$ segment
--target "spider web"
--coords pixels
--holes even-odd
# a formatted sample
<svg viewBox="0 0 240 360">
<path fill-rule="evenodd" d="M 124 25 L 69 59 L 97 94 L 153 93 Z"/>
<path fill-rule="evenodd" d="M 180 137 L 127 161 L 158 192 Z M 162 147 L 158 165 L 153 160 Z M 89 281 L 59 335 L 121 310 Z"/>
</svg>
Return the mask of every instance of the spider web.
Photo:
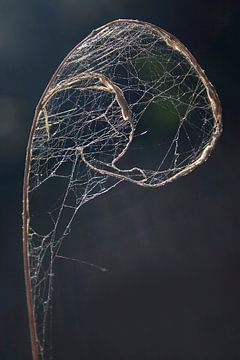
<svg viewBox="0 0 240 360">
<path fill-rule="evenodd" d="M 29 170 L 29 197 L 30 221 L 28 232 L 28 244 L 33 305 L 40 356 L 45 359 L 51 346 L 49 338 L 50 334 L 51 314 L 54 268 L 54 260 L 58 253 L 63 239 L 69 233 L 74 216 L 80 207 L 97 196 L 106 192 L 124 180 L 146 187 L 155 187 L 163 185 L 191 172 L 196 166 L 206 160 L 216 141 L 221 129 L 220 120 L 220 108 L 216 93 L 194 58 L 180 42 L 168 33 L 152 25 L 138 21 L 120 20 L 108 24 L 91 33 L 88 37 L 72 50 L 62 63 L 50 82 L 41 99 L 36 112 L 31 145 L 31 160 Z"/>
</svg>

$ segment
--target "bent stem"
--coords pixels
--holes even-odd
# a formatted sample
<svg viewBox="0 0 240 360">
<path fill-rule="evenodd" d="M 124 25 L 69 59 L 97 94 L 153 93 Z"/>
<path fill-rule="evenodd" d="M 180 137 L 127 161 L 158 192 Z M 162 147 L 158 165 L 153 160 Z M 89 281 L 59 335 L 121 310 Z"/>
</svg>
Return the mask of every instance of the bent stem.
<svg viewBox="0 0 240 360">
<path fill-rule="evenodd" d="M 51 120 L 53 115 L 57 118 L 59 114 L 51 114 L 51 108 L 48 115 L 47 106 L 57 94 L 63 91 L 63 103 L 58 104 L 59 109 L 65 111 L 64 105 L 69 99 L 64 97 L 64 93 L 75 87 L 83 81 L 83 85 L 79 90 L 83 91 L 88 89 L 111 93 L 118 105 L 121 111 L 122 120 L 129 122 L 130 130 L 124 140 L 119 136 L 116 143 L 112 144 L 112 152 L 107 153 L 108 146 L 108 131 L 104 133 L 105 138 L 101 139 L 99 131 L 90 136 L 90 144 L 86 144 L 84 139 L 76 148 L 71 147 L 75 152 L 74 166 L 71 175 L 68 175 L 69 182 L 72 178 L 75 170 L 75 166 L 79 153 L 84 164 L 92 172 L 128 181 L 141 186 L 155 188 L 176 180 L 180 177 L 188 174 L 201 164 L 206 161 L 214 147 L 222 129 L 221 114 L 221 106 L 216 91 L 195 59 L 182 43 L 171 34 L 151 24 L 135 20 L 126 20 L 120 19 L 103 26 L 94 31 L 74 48 L 61 63 L 48 84 L 41 97 L 36 109 L 29 137 L 26 156 L 23 190 L 23 254 L 26 295 L 33 360 L 43 359 L 45 354 L 43 335 L 39 331 L 43 325 L 37 322 L 37 318 L 34 295 L 34 285 L 32 281 L 32 263 L 30 253 L 31 249 L 29 195 L 29 183 L 32 158 L 34 134 L 41 115 L 41 133 L 37 140 L 38 146 L 43 136 L 45 141 L 56 140 L 54 130 L 57 123 Z M 98 71 L 85 71 L 76 72 L 68 67 L 73 61 L 76 55 L 81 56 L 81 45 L 98 35 L 101 40 L 101 32 L 108 27 L 121 24 L 139 26 L 144 30 L 149 29 L 154 40 L 157 35 L 172 51 L 179 53 L 181 59 L 190 66 L 197 78 L 198 87 L 194 90 L 194 97 L 188 97 L 188 109 L 181 113 L 182 119 L 179 123 L 177 132 L 163 160 L 155 170 L 148 170 L 135 167 L 128 169 L 120 169 L 117 165 L 118 161 L 124 156 L 133 140 L 135 128 L 142 111 L 140 108 L 132 113 L 134 107 L 140 103 L 144 104 L 144 97 L 146 92 L 151 90 L 153 85 L 158 86 L 153 99 L 171 89 L 171 87 L 167 87 L 164 91 L 160 91 L 158 79 L 151 83 L 149 78 L 143 94 L 132 100 L 129 96 L 125 98 L 123 90 L 113 82 L 116 67 L 116 63 L 111 64 L 108 77 L 105 74 L 105 67 L 103 67 L 104 74 Z M 192 101 L 200 95 L 205 88 L 206 93 L 203 101 L 195 104 L 197 110 L 204 110 L 204 123 L 196 128 L 201 131 L 200 143 L 193 147 L 189 138 L 190 152 L 183 152 L 184 158 L 181 163 L 178 159 L 181 154 L 178 151 L 179 134 L 184 121 L 186 121 Z M 169 154 L 174 143 L 175 149 L 170 166 L 167 170 L 160 168 Z M 94 151 L 87 151 L 94 143 L 99 149 L 107 154 L 106 158 L 96 157 Z M 118 133 L 111 121 L 117 113 L 115 110 L 107 121 L 109 126 Z M 129 77 L 127 91 L 134 90 L 133 77 Z M 44 160 L 46 165 L 49 153 L 44 152 L 44 157 L 32 159 L 37 162 Z M 181 96 L 177 93 L 173 98 L 181 104 Z M 109 28 L 105 36 L 109 36 L 115 30 Z M 130 63 L 134 53 L 123 62 Z M 76 103 L 72 109 L 66 111 L 68 117 L 70 112 L 75 110 Z M 188 71 L 182 79 L 186 79 L 192 73 Z M 94 66 L 87 65 L 83 62 L 88 69 L 95 69 Z M 145 84 L 144 80 L 139 78 L 137 83 Z M 175 112 L 180 116 L 177 110 L 177 105 L 173 105 Z M 32 176 L 39 175 L 37 168 Z M 44 309 L 44 322 L 45 322 L 47 310 Z M 147 99 L 145 110 L 151 101 Z M 141 72 L 136 67 L 137 77 Z M 162 78 L 161 72 L 157 72 L 161 81 Z M 60 140 L 55 145 L 63 146 Z M 94 82 L 84 81 L 93 78 Z M 178 76 L 170 73 L 172 84 L 172 76 Z M 127 43 L 122 50 L 126 51 Z M 187 131 L 185 137 L 190 138 Z M 110 162 L 102 162 L 102 158 Z M 125 128 L 122 121 L 121 129 Z M 88 116 L 90 110 L 86 107 Z M 206 127 L 208 120 L 210 128 Z M 109 154 L 113 161 L 109 161 Z M 75 205 L 75 212 L 79 207 Z M 108 190 L 101 189 L 102 193 Z M 133 103 L 128 104 L 127 99 Z M 80 127 L 84 129 L 85 123 Z M 180 84 L 179 80 L 174 85 Z M 88 131 L 93 131 L 90 126 Z M 171 99 L 171 93 L 167 100 Z M 64 124 L 67 125 L 67 117 Z M 48 174 L 45 170 L 46 179 Z M 86 195 L 85 201 L 89 200 Z M 106 52 L 110 54 L 113 50 Z M 57 221 L 61 218 L 59 214 Z M 194 122 L 191 128 L 194 129 Z M 82 182 L 81 187 L 86 183 Z M 67 258 L 59 255 L 60 258 Z M 111 55 L 111 59 L 116 55 Z M 62 155 L 61 150 L 58 154 Z"/>
</svg>

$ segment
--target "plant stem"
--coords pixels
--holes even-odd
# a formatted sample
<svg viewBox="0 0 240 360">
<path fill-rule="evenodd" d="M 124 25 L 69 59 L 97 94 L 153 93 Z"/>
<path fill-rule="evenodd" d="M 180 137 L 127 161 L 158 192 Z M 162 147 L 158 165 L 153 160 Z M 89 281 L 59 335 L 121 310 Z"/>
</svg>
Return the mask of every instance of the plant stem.
<svg viewBox="0 0 240 360">
<path fill-rule="evenodd" d="M 24 177 L 23 190 L 23 215 L 22 213 L 23 221 L 23 254 L 24 268 L 25 284 L 27 305 L 29 326 L 31 342 L 32 354 L 32 360 L 39 360 L 39 356 L 38 339 L 37 335 L 35 317 L 33 304 L 32 293 L 32 288 L 30 274 L 29 248 L 29 219 L 30 221 L 29 212 L 29 198 L 28 194 L 29 188 L 29 182 L 31 159 L 31 151 L 33 135 L 35 128 L 38 116 L 38 109 L 37 107 L 35 114 L 28 142 L 26 157 Z"/>
</svg>

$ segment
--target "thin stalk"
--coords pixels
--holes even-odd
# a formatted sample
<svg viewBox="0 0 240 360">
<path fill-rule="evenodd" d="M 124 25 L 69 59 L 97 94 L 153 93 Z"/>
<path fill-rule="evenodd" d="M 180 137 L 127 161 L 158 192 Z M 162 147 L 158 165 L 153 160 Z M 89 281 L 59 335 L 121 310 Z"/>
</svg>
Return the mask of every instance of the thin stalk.
<svg viewBox="0 0 240 360">
<path fill-rule="evenodd" d="M 39 112 L 37 107 L 34 118 L 33 123 L 30 134 L 26 153 L 26 157 L 24 177 L 23 188 L 23 215 L 22 213 L 23 221 L 23 257 L 24 267 L 25 285 L 27 305 L 28 316 L 30 335 L 31 340 L 32 356 L 33 360 L 39 360 L 39 353 L 38 340 L 36 326 L 32 295 L 32 288 L 30 274 L 29 248 L 29 223 L 30 219 L 29 210 L 29 181 L 31 161 L 31 154 L 33 134 L 35 129 L 38 116 Z"/>
</svg>

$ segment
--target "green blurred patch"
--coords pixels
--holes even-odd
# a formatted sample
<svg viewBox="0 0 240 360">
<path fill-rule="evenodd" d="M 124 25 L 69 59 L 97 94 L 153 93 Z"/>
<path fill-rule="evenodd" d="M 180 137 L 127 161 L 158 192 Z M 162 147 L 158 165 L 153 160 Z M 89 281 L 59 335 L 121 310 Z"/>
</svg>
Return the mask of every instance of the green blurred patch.
<svg viewBox="0 0 240 360">
<path fill-rule="evenodd" d="M 167 62 L 166 55 L 162 53 L 160 51 L 156 53 L 151 55 L 150 54 L 142 56 L 143 57 L 137 57 L 134 63 L 134 68 L 136 72 L 137 70 L 138 77 L 142 80 L 147 82 L 155 80 L 157 80 L 163 76 L 166 71 L 166 66 Z"/>
<path fill-rule="evenodd" d="M 143 117 L 140 122 L 139 126 L 141 127 L 141 130 L 151 129 L 151 132 L 159 136 L 159 133 L 166 134 L 172 132 L 176 130 L 179 124 L 179 117 L 177 113 L 174 105 L 169 101 L 165 101 L 163 102 L 153 103 L 149 106 L 145 112 Z"/>
</svg>

